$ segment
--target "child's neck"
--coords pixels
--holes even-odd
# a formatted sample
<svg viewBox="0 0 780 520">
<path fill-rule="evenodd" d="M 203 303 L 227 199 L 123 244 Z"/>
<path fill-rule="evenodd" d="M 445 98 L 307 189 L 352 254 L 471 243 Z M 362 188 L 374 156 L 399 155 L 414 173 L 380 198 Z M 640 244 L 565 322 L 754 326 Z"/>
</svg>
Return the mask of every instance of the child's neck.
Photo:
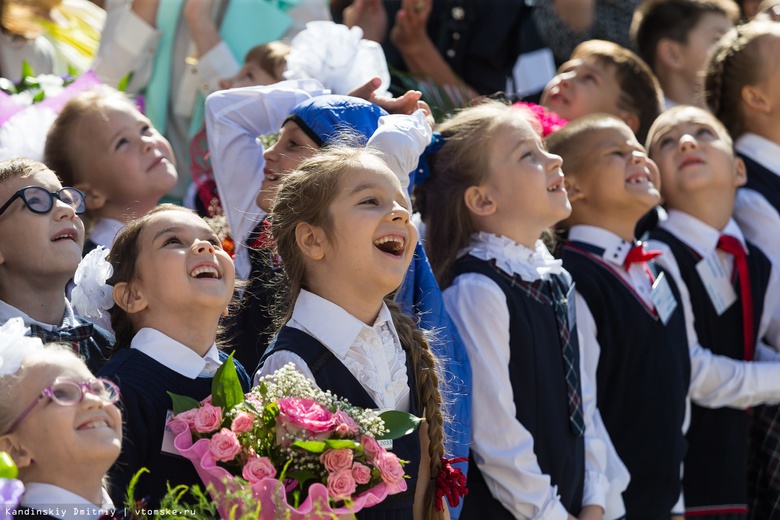
<svg viewBox="0 0 780 520">
<path fill-rule="evenodd" d="M 367 325 L 373 326 L 379 314 L 384 300 L 384 296 L 370 295 L 365 291 L 351 291 L 345 288 L 343 284 L 333 282 L 325 280 L 320 283 L 310 281 L 308 290 L 313 293 L 337 305 L 356 318 Z"/>
<path fill-rule="evenodd" d="M 219 314 L 215 314 L 214 310 L 199 313 L 193 309 L 181 316 L 175 316 L 170 313 L 155 311 L 151 311 L 136 322 L 139 329 L 146 327 L 154 329 L 181 343 L 191 349 L 201 357 L 205 355 L 214 343 L 217 335 L 219 320 Z"/>
<path fill-rule="evenodd" d="M 93 212 L 95 217 L 100 218 L 110 218 L 127 224 L 145 215 L 155 207 L 158 201 L 137 201 L 127 204 L 115 204 L 109 202 L 99 209 Z"/>
<path fill-rule="evenodd" d="M 83 467 L 79 468 L 70 467 L 66 470 L 51 472 L 38 467 L 36 463 L 32 463 L 34 467 L 29 467 L 24 471 L 20 470 L 20 477 L 24 482 L 33 483 L 49 484 L 62 488 L 83 498 L 99 507 L 103 505 L 103 496 L 102 487 L 103 477 L 107 468 L 100 474 L 100 469 Z"/>
<path fill-rule="evenodd" d="M 474 228 L 476 232 L 483 232 L 508 238 L 520 245 L 530 249 L 534 249 L 536 243 L 543 231 L 549 227 L 538 223 L 522 223 L 525 225 L 517 225 L 509 226 L 508 225 L 487 218 L 483 219 L 475 219 Z"/>
<path fill-rule="evenodd" d="M 576 225 L 588 225 L 601 228 L 611 232 L 618 236 L 625 241 L 631 243 L 635 240 L 635 232 L 636 226 L 639 221 L 652 207 L 640 214 L 629 215 L 621 214 L 610 214 L 606 215 L 600 213 L 591 215 L 590 212 L 583 214 L 574 215 L 566 222 L 569 227 Z"/>
<path fill-rule="evenodd" d="M 671 203 L 666 207 L 671 210 L 676 210 L 694 217 L 712 228 L 720 231 L 728 224 L 733 212 L 734 200 L 734 196 L 719 196 L 709 193 L 699 193 L 695 194 L 687 194 L 682 203 Z"/>
<path fill-rule="evenodd" d="M 699 86 L 691 84 L 689 80 L 683 76 L 670 72 L 663 79 L 663 92 L 665 97 L 677 104 L 682 105 L 689 105 L 698 106 L 703 108 L 703 101 L 702 97 L 699 93 Z"/>
<path fill-rule="evenodd" d="M 775 114 L 753 114 L 754 117 L 746 118 L 745 127 L 746 131 L 752 133 L 756 134 L 768 140 L 780 145 L 780 122 Z"/>
<path fill-rule="evenodd" d="M 59 327 L 62 323 L 66 309 L 65 288 L 67 280 L 54 280 L 49 282 L 39 279 L 32 282 L 20 276 L 7 276 L 5 272 L 0 278 L 0 300 L 23 312 L 35 321 Z"/>
</svg>

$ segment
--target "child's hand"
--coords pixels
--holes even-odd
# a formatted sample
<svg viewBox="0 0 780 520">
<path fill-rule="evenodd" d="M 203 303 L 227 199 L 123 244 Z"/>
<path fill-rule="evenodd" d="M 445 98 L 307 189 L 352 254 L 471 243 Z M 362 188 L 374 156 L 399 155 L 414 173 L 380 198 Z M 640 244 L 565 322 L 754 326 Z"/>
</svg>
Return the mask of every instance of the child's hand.
<svg viewBox="0 0 780 520">
<path fill-rule="evenodd" d="M 402 8 L 397 12 L 395 23 L 390 33 L 390 41 L 400 50 L 410 50 L 424 45 L 429 39 L 427 32 L 427 24 L 432 8 L 432 0 L 402 0 Z"/>
<path fill-rule="evenodd" d="M 419 100 L 417 103 L 419 109 L 423 110 L 426 117 L 426 120 L 431 127 L 432 131 L 435 127 L 435 120 L 433 116 L 429 105 L 425 101 Z"/>
<path fill-rule="evenodd" d="M 393 98 L 382 96 L 378 96 L 375 91 L 381 84 L 380 78 L 373 78 L 369 82 L 350 91 L 348 95 L 366 100 L 379 106 L 391 114 L 412 114 L 418 107 L 418 103 L 422 94 L 418 91 L 409 90 L 401 96 L 397 98 Z"/>
<path fill-rule="evenodd" d="M 579 520 L 602 520 L 603 518 L 604 510 L 600 506 L 592 505 L 585 505 L 581 510 L 578 517 Z"/>
<path fill-rule="evenodd" d="M 573 33 L 580 34 L 586 31 L 592 26 L 595 16 L 595 0 L 553 0 L 551 5 L 556 14 L 564 24 L 566 24 Z"/>
<path fill-rule="evenodd" d="M 354 0 L 354 2 L 343 11 L 343 24 L 349 27 L 357 26 L 361 28 L 364 34 L 363 38 L 377 42 L 381 44 L 385 39 L 388 25 L 387 14 L 382 0 Z"/>
<path fill-rule="evenodd" d="M 197 31 L 208 25 L 214 25 L 212 18 L 212 12 L 214 5 L 214 0 L 187 0 L 183 9 L 183 16 L 189 27 L 192 33 Z"/>
</svg>

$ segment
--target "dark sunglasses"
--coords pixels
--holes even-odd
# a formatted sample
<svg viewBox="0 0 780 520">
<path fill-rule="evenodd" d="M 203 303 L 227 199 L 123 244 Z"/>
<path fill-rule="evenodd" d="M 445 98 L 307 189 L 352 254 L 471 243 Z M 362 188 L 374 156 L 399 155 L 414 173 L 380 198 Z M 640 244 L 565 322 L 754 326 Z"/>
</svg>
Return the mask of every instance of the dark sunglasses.
<svg viewBox="0 0 780 520">
<path fill-rule="evenodd" d="M 17 191 L 0 209 L 0 216 L 16 199 L 21 198 L 30 211 L 39 214 L 45 214 L 53 209 L 55 197 L 72 208 L 78 216 L 86 212 L 85 194 L 76 188 L 66 187 L 54 192 L 49 192 L 47 189 L 40 186 L 28 186 Z"/>
</svg>

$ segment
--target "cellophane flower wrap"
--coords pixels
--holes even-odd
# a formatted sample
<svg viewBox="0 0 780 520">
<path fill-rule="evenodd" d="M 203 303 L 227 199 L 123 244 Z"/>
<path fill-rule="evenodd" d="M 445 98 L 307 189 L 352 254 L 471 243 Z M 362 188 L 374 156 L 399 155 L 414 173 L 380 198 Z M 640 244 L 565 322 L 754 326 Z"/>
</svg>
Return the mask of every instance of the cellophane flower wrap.
<svg viewBox="0 0 780 520">
<path fill-rule="evenodd" d="M 353 406 L 347 401 L 319 388 L 310 380 L 298 372 L 292 363 L 261 379 L 258 385 L 244 396 L 237 379 L 229 384 L 235 372 L 231 357 L 215 375 L 212 395 L 201 402 L 172 394 L 175 414 L 168 425 L 175 435 L 174 447 L 192 462 L 218 504 L 223 519 L 257 510 L 259 520 L 329 518 L 350 514 L 379 503 L 389 495 L 405 491 L 406 485 L 403 461 L 380 445 L 378 438 L 397 438 L 414 430 L 422 419 L 397 411 L 382 413 Z M 223 497 L 235 495 L 240 488 L 252 487 L 252 503 L 237 503 Z"/>
</svg>

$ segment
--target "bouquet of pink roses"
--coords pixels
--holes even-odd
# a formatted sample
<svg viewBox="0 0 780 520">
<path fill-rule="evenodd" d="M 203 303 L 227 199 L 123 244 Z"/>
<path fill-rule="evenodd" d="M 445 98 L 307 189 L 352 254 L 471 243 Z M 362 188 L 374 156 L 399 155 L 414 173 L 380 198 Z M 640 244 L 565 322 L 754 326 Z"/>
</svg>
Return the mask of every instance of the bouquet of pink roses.
<svg viewBox="0 0 780 520">
<path fill-rule="evenodd" d="M 381 446 L 379 439 L 394 439 L 410 433 L 422 420 L 404 412 L 391 411 L 380 414 L 374 410 L 355 407 L 348 402 L 318 388 L 290 364 L 260 380 L 260 384 L 246 395 L 242 393 L 232 362 L 225 362 L 215 376 L 211 395 L 202 402 L 172 394 L 175 415 L 168 424 L 176 436 L 174 445 L 181 454 L 192 461 L 217 502 L 243 488 L 251 487 L 254 502 L 248 504 L 220 503 L 222 517 L 239 516 L 249 510 L 258 512 L 260 519 L 287 518 L 325 518 L 352 513 L 379 503 L 389 495 L 407 490 L 402 460 Z"/>
</svg>

